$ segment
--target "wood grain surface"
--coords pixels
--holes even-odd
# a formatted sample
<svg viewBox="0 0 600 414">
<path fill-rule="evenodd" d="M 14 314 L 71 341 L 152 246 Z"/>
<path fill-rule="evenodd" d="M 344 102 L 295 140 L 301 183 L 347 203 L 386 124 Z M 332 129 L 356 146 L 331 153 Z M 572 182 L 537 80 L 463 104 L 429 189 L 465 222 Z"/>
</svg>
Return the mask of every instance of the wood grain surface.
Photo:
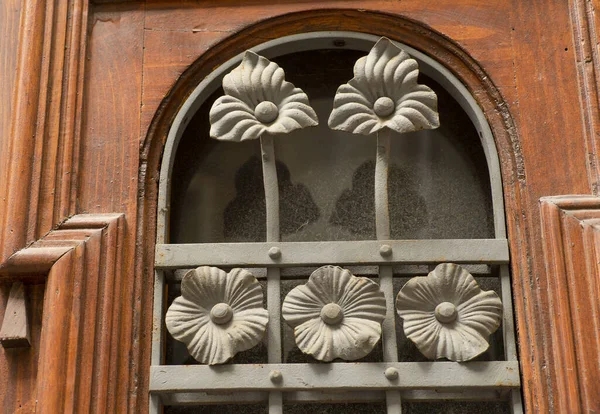
<svg viewBox="0 0 600 414">
<path fill-rule="evenodd" d="M 501 164 L 512 265 L 512 273 L 525 406 L 528 412 L 583 412 L 592 406 L 589 385 L 596 379 L 589 347 L 583 346 L 588 327 L 564 323 L 557 330 L 551 305 L 561 300 L 560 289 L 565 280 L 549 262 L 548 237 L 548 220 L 539 206 L 540 198 L 565 194 L 596 194 L 600 175 L 598 160 L 598 90 L 599 56 L 595 2 L 581 0 L 550 2 L 542 0 L 332 1 L 257 0 L 153 1 L 99 1 L 90 5 L 86 0 L 5 0 L 0 8 L 1 53 L 0 72 L 3 76 L 0 101 L 5 106 L 14 88 L 16 99 L 9 109 L 0 108 L 0 206 L 0 274 L 5 282 L 0 288 L 0 307 L 5 307 L 11 280 L 25 280 L 31 303 L 32 347 L 28 350 L 0 351 L 0 375 L 17 379 L 11 387 L 0 388 L 0 406 L 6 412 L 30 410 L 37 391 L 56 408 L 146 412 L 147 406 L 157 185 L 164 142 L 169 128 L 184 99 L 208 73 L 234 55 L 265 40 L 296 33 L 320 30 L 350 30 L 385 35 L 417 48 L 444 65 L 466 85 L 484 111 L 494 135 Z M 125 213 L 126 223 L 119 225 L 119 267 L 111 274 L 115 298 L 123 304 L 110 329 L 118 329 L 119 342 L 102 343 L 110 348 L 111 362 L 90 360 L 96 351 L 80 338 L 81 316 L 91 326 L 99 313 L 79 312 L 87 308 L 74 289 L 111 307 L 97 279 L 81 276 L 82 269 L 96 266 L 88 257 L 103 257 L 105 242 L 81 243 L 68 253 L 72 259 L 43 262 L 52 255 L 48 249 L 31 255 L 27 245 L 55 234 L 50 230 L 77 213 Z M 82 348 L 59 355 L 40 335 L 41 324 L 59 340 Z M 562 355 L 555 353 L 556 332 L 570 332 L 572 340 Z M 561 370 L 557 357 L 573 358 L 576 349 L 575 372 Z M 84 390 L 60 402 L 51 391 Z M 67 368 L 68 379 L 56 377 L 57 364 Z M 50 293 L 63 288 L 70 293 L 58 300 Z M 568 257 L 580 267 L 588 259 L 575 255 Z M 44 301 L 44 285 L 31 283 L 47 279 Z M 564 395 L 583 397 L 565 402 Z M 569 374 L 578 378 L 572 389 Z M 586 316 L 575 313 L 574 322 Z M 68 273 L 70 278 L 54 277 Z"/>
<path fill-rule="evenodd" d="M 555 379 L 554 410 L 558 412 L 583 412 L 592 413 L 600 411 L 600 320 L 600 216 L 600 198 L 587 196 L 543 197 L 540 204 L 542 218 L 543 244 L 547 273 L 541 277 L 540 286 L 547 291 L 549 310 L 554 318 L 547 333 L 552 351 L 550 360 L 556 362 L 548 365 L 551 375 Z"/>
</svg>

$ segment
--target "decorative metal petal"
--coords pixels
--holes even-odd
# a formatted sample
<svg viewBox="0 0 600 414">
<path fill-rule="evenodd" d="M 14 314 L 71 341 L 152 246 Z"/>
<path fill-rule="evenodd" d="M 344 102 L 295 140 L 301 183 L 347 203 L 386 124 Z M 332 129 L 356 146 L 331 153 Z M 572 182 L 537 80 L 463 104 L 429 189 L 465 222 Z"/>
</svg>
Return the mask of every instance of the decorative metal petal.
<svg viewBox="0 0 600 414">
<path fill-rule="evenodd" d="M 447 263 L 438 265 L 427 277 L 414 277 L 406 283 L 397 296 L 396 305 L 398 313 L 404 320 L 404 331 L 407 337 L 413 341 L 421 353 L 430 359 L 446 358 L 450 360 L 459 362 L 471 360 L 487 350 L 489 346 L 487 338 L 500 327 L 502 315 L 502 302 L 494 291 L 482 291 L 472 275 L 459 265 Z M 436 316 L 436 307 L 444 302 L 454 304 L 456 311 L 456 320 L 449 322 L 440 322 Z"/>
<path fill-rule="evenodd" d="M 417 84 L 418 63 L 386 37 L 382 37 L 374 46 L 366 57 L 359 58 L 354 67 L 354 78 L 346 84 L 340 86 L 335 96 L 333 109 L 328 122 L 330 128 L 358 134 L 369 135 L 386 127 L 400 133 L 404 133 L 427 129 L 436 129 L 439 125 L 439 117 L 437 111 L 437 96 L 429 87 Z M 393 113 L 379 117 L 374 109 L 377 99 L 388 97 L 394 102 Z"/>
<path fill-rule="evenodd" d="M 264 133 L 277 134 L 288 133 L 294 130 L 318 124 L 317 115 L 310 106 L 307 95 L 299 88 L 295 88 L 292 83 L 285 81 L 284 71 L 275 63 L 248 50 L 244 55 L 241 64 L 224 77 L 223 82 L 224 96 L 218 98 L 213 105 L 209 114 L 211 126 L 210 136 L 216 139 L 228 141 L 241 141 L 258 138 Z M 275 119 L 269 122 L 263 122 L 255 116 L 255 108 L 264 101 L 273 103 L 277 108 Z"/>
<path fill-rule="evenodd" d="M 282 309 L 282 316 L 294 330 L 296 342 L 301 351 L 323 361 L 330 361 L 336 358 L 347 360 L 355 360 L 363 357 L 370 353 L 381 336 L 381 324 L 385 318 L 386 310 L 385 298 L 378 285 L 369 279 L 356 277 L 347 270 L 336 266 L 323 266 L 312 273 L 307 283 L 293 289 L 285 298 Z M 339 323 L 327 324 L 320 317 L 323 307 L 331 303 L 339 305 L 344 317 Z"/>
<path fill-rule="evenodd" d="M 233 269 L 229 274 L 218 268 L 205 266 L 190 271 L 183 278 L 181 285 L 182 296 L 175 299 L 167 311 L 165 321 L 168 330 L 175 339 L 185 343 L 191 355 L 200 362 L 211 365 L 225 363 L 237 353 L 251 348 L 257 345 L 264 335 L 268 321 L 268 312 L 263 307 L 263 295 L 261 286 L 251 273 L 243 269 Z M 213 322 L 210 315 L 212 307 L 221 302 L 229 305 L 233 313 L 230 321 L 220 324 Z"/>
</svg>

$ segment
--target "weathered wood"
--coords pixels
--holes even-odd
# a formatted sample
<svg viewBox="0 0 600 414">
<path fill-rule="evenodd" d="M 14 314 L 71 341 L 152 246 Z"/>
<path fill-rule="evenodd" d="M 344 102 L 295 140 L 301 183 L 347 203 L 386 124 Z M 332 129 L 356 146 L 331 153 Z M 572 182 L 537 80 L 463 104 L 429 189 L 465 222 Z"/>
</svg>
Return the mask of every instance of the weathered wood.
<svg viewBox="0 0 600 414">
<path fill-rule="evenodd" d="M 140 165 L 139 154 L 143 62 L 144 22 L 144 5 L 140 1 L 95 6 L 89 22 L 90 37 L 88 42 L 84 123 L 81 145 L 82 156 L 80 162 L 85 167 L 81 169 L 78 188 L 78 211 L 93 213 L 118 211 L 126 214 L 128 225 L 120 248 L 123 253 L 122 272 L 119 276 L 118 295 L 123 298 L 130 308 L 119 316 L 120 341 L 113 364 L 118 373 L 118 380 L 108 385 L 109 396 L 114 391 L 114 406 L 107 406 L 108 411 L 120 412 L 135 411 L 136 407 L 146 406 L 146 373 L 150 352 L 150 344 L 152 304 L 152 272 L 144 261 L 146 253 L 142 240 L 154 239 L 154 231 L 144 232 L 138 221 L 138 209 L 149 209 L 142 214 L 149 218 L 154 215 L 153 207 L 147 205 L 138 181 L 146 178 L 145 168 Z M 147 178 L 152 182 L 156 178 L 150 173 Z M 142 402 L 138 402 L 138 396 L 142 396 Z"/>
<path fill-rule="evenodd" d="M 45 238 L 14 254 L 6 263 L 3 272 L 19 274 L 19 267 L 42 269 L 39 264 L 48 265 L 46 291 L 41 324 L 43 328 L 39 334 L 40 324 L 36 321 L 36 341 L 31 342 L 39 356 L 36 366 L 35 389 L 28 390 L 32 406 L 43 412 L 107 412 L 116 406 L 116 388 L 119 368 L 113 363 L 123 351 L 119 347 L 120 342 L 121 298 L 118 277 L 122 272 L 122 251 L 120 247 L 124 237 L 124 216 L 119 214 L 77 216 L 49 234 Z M 4 358 L 10 361 L 18 355 L 4 354 Z M 61 248 L 47 248 L 48 244 L 62 244 Z"/>
<path fill-rule="evenodd" d="M 31 343 L 30 326 L 28 312 L 28 306 L 24 286 L 22 282 L 16 282 L 12 284 L 7 304 L 5 308 L 5 312 L 0 331 L 0 342 L 4 348 L 30 347 Z"/>
<path fill-rule="evenodd" d="M 5 136 L 6 141 L 3 166 L 0 172 L 0 179 L 7 184 L 0 188 L 0 217 L 2 221 L 0 244 L 0 263 L 14 252 L 37 239 L 74 212 L 75 204 L 74 192 L 79 162 L 79 137 L 81 122 L 81 92 L 82 87 L 88 4 L 87 0 L 28 0 L 22 4 L 22 15 L 19 40 L 20 44 L 14 91 L 16 98 L 13 105 L 13 115 L 10 125 L 10 133 Z"/>
<path fill-rule="evenodd" d="M 596 28 L 600 22 L 592 1 L 576 0 L 566 2 L 441 0 L 424 7 L 422 0 L 386 1 L 266 2 L 225 0 L 100 4 L 92 6 L 88 27 L 86 1 L 4 0 L 2 12 L 20 8 L 0 29 L 12 33 L 2 45 L 14 45 L 14 27 L 22 16 L 18 64 L 2 46 L 2 100 L 0 166 L 0 201 L 2 262 L 73 212 L 126 211 L 128 230 L 120 245 L 124 266 L 119 274 L 124 302 L 120 323 L 122 339 L 118 360 L 110 362 L 118 369 L 118 410 L 146 410 L 152 305 L 152 271 L 156 222 L 156 184 L 165 135 L 182 100 L 205 75 L 228 58 L 265 39 L 312 30 L 355 30 L 385 35 L 420 49 L 451 69 L 471 91 L 486 114 L 493 131 L 501 161 L 511 252 L 513 285 L 526 410 L 533 412 L 559 412 L 563 405 L 564 374 L 582 375 L 577 387 L 589 381 L 586 350 L 572 372 L 557 367 L 549 332 L 566 330 L 564 322 L 553 328 L 556 315 L 549 305 L 560 299 L 556 278 L 549 278 L 544 256 L 538 198 L 551 194 L 597 192 L 598 170 L 597 96 L 599 64 Z M 10 387 L 0 387 L 0 403 L 3 411 L 34 408 L 39 330 L 43 285 L 32 288 L 32 349 L 0 352 L 0 376 L 15 378 Z M 14 105 L 4 104 L 13 84 L 18 92 Z M 560 343 L 581 347 L 582 336 L 573 334 L 573 341 Z M 2 286 L 0 308 L 5 306 L 8 295 L 7 286 Z M 87 46 L 88 53 L 75 56 L 77 45 Z M 78 112 L 85 129 L 78 136 Z M 13 133 L 8 133 L 5 121 L 9 115 Z M 593 226 L 588 222 L 586 234 L 594 234 Z M 54 269 L 52 260 L 39 260 Z M 84 56 L 89 59 L 83 72 Z"/>
<path fill-rule="evenodd" d="M 547 333 L 548 342 L 547 346 L 553 361 L 560 362 L 551 364 L 549 368 L 552 372 L 553 386 L 557 391 L 553 399 L 554 409 L 558 412 L 592 412 L 600 410 L 600 361 L 598 357 L 600 351 L 600 287 L 600 198 L 587 196 L 542 197 L 541 202 L 542 227 L 543 231 L 542 238 L 547 271 L 540 283 L 541 287 L 546 290 L 549 308 L 553 315 L 552 323 Z"/>
<path fill-rule="evenodd" d="M 239 391 L 256 391 L 277 389 L 284 391 L 320 389 L 324 390 L 331 389 L 341 390 L 430 389 L 444 390 L 460 388 L 465 389 L 482 389 L 498 387 L 507 389 L 520 387 L 518 363 L 514 361 L 497 361 L 493 362 L 472 362 L 465 364 L 450 362 L 361 363 L 325 364 L 275 364 L 220 366 L 211 367 L 198 365 L 173 366 L 152 366 L 150 370 L 150 392 L 172 392 L 178 390 L 183 392 L 198 391 L 221 391 L 233 388 Z M 395 367 L 401 374 L 396 380 L 390 381 L 385 377 L 384 372 L 388 367 Z M 274 384 L 269 378 L 269 373 L 274 370 L 280 370 L 283 379 L 280 384 Z M 361 381 L 356 380 L 355 364 L 361 366 Z"/>
</svg>

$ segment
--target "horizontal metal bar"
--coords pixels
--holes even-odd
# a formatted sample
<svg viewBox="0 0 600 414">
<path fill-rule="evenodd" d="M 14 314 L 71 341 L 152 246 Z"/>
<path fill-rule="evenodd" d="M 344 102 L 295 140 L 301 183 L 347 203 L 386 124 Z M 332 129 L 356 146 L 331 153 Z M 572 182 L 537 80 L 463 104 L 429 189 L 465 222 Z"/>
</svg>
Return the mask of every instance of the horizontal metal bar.
<svg viewBox="0 0 600 414">
<path fill-rule="evenodd" d="M 156 245 L 155 267 L 159 269 L 191 268 L 204 265 L 250 267 L 265 267 L 316 266 L 325 264 L 356 265 L 408 264 L 452 262 L 470 264 L 506 264 L 509 259 L 507 239 L 481 239 L 451 240 L 438 240 L 348 241 L 316 242 L 246 243 L 165 244 Z M 392 253 L 383 257 L 379 250 L 383 244 L 392 247 Z M 269 250 L 276 246 L 281 253 L 270 257 Z"/>
<path fill-rule="evenodd" d="M 175 392 L 159 394 L 163 405 L 207 405 L 230 404 L 244 404 L 267 403 L 269 392 L 242 392 L 220 393 L 190 392 Z M 283 394 L 284 403 L 337 403 L 356 403 L 379 402 L 385 401 L 385 391 L 377 391 L 327 392 L 321 391 L 291 391 Z M 421 402 L 446 400 L 469 401 L 506 401 L 508 398 L 506 394 L 499 391 L 489 390 L 473 390 L 466 392 L 439 392 L 435 390 L 406 390 L 400 391 L 402 401 L 417 401 Z"/>
<path fill-rule="evenodd" d="M 296 364 L 242 364 L 211 367 L 202 365 L 176 366 L 151 366 L 150 392 L 199 391 L 225 391 L 233 389 L 240 392 L 278 390 L 284 391 L 305 390 L 359 390 L 420 389 L 451 390 L 516 388 L 520 386 L 518 361 L 496 361 L 492 362 L 472 362 L 468 363 L 440 362 L 368 363 Z M 384 374 L 385 369 L 395 367 L 400 374 L 396 380 L 388 380 Z M 270 381 L 270 373 L 275 370 L 280 371 L 283 380 L 277 383 Z"/>
</svg>

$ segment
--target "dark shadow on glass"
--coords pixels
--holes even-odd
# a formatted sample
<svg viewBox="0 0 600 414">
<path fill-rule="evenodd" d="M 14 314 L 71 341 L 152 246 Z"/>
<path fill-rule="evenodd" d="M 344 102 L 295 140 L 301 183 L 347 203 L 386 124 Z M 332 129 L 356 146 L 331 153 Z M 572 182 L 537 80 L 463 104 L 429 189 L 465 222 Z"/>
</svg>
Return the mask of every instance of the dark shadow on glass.
<svg viewBox="0 0 600 414">
<path fill-rule="evenodd" d="M 375 237 L 374 198 L 374 183 L 375 161 L 368 161 L 359 167 L 353 176 L 351 189 L 344 191 L 336 202 L 336 207 L 330 219 L 331 224 L 341 226 L 356 234 L 368 234 L 370 239 Z M 428 216 L 426 203 L 419 193 L 418 189 L 417 178 L 412 171 L 392 164 L 390 168 L 388 187 L 391 200 L 396 201 L 390 211 L 390 220 L 393 225 L 392 232 L 400 239 L 414 239 L 419 238 L 419 230 L 427 224 Z"/>
<path fill-rule="evenodd" d="M 265 237 L 266 227 L 266 213 L 261 160 L 254 155 L 237 171 L 235 177 L 236 197 L 226 207 L 224 215 L 225 240 L 230 241 L 255 241 Z M 280 230 L 282 235 L 288 235 L 296 232 L 319 218 L 319 210 L 305 186 L 300 184 L 294 184 L 291 180 L 290 173 L 286 165 L 278 161 L 277 166 L 280 200 Z"/>
</svg>

